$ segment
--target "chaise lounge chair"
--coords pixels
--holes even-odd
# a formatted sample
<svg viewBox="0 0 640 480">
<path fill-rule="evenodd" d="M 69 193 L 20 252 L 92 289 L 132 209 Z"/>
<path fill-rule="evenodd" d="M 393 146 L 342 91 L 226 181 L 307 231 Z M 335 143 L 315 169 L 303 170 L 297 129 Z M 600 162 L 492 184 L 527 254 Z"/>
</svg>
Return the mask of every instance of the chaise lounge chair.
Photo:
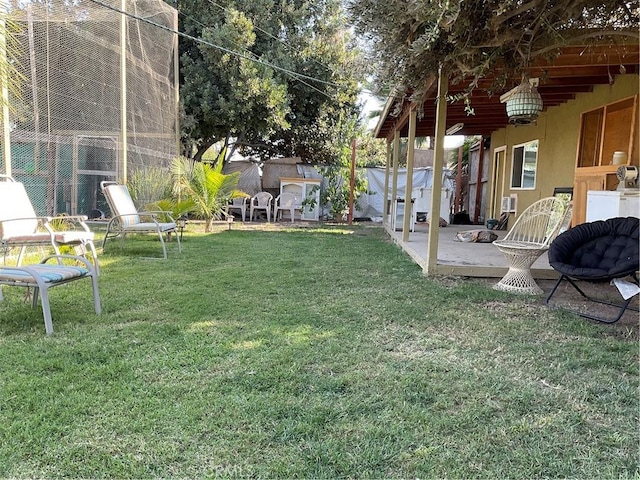
<svg viewBox="0 0 640 480">
<path fill-rule="evenodd" d="M 0 175 L 0 245 L 3 249 L 5 265 L 8 251 L 13 248 L 20 248 L 16 265 L 21 266 L 25 251 L 27 247 L 52 247 L 56 254 L 60 256 L 60 247 L 67 246 L 73 247 L 76 255 L 87 257 L 87 249 L 90 251 L 95 269 L 99 274 L 99 267 L 96 250 L 93 242 L 94 236 L 85 222 L 88 218 L 83 215 L 63 215 L 55 217 L 38 217 L 23 184 L 14 180 L 10 175 Z M 60 226 L 64 226 L 64 230 L 60 230 Z"/>
<path fill-rule="evenodd" d="M 40 264 L 27 265 L 14 267 L 0 266 L 0 301 L 3 301 L 2 290 L 3 285 L 35 288 L 32 298 L 32 307 L 36 306 L 40 295 L 46 332 L 50 336 L 53 332 L 53 327 L 48 292 L 50 288 L 85 278 L 91 278 L 94 300 L 94 307 L 96 314 L 101 314 L 101 306 L 97 280 L 97 273 L 89 261 L 82 257 L 67 255 L 52 255 L 44 258 Z M 83 266 L 71 266 L 61 264 L 66 259 L 85 265 Z M 58 264 L 48 264 L 48 260 L 56 260 Z"/>
<path fill-rule="evenodd" d="M 112 181 L 102 181 L 101 188 L 106 198 L 112 214 L 107 226 L 107 230 L 102 243 L 103 249 L 107 240 L 119 236 L 124 239 L 127 234 L 148 233 L 156 233 L 160 240 L 163 252 L 163 258 L 167 259 L 167 251 L 162 234 L 175 234 L 178 246 L 178 250 L 181 254 L 181 244 L 176 223 L 172 216 L 167 211 L 146 211 L 138 212 L 134 204 L 127 187 Z M 163 222 L 159 220 L 162 216 L 168 218 L 170 222 Z"/>
</svg>

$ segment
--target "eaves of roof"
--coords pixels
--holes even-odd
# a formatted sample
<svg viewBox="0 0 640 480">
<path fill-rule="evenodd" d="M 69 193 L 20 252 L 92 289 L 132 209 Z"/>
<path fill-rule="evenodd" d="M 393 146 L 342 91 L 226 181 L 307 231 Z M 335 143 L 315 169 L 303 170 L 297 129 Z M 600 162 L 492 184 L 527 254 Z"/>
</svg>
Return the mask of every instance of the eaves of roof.
<svg viewBox="0 0 640 480">
<path fill-rule="evenodd" d="M 580 46 L 563 47 L 553 60 L 540 59 L 527 70 L 529 77 L 539 79 L 538 90 L 543 100 L 544 109 L 559 105 L 575 98 L 576 93 L 591 92 L 596 85 L 612 84 L 616 74 L 640 74 L 640 46 L 637 42 L 618 45 Z M 456 134 L 463 135 L 479 135 L 488 136 L 494 131 L 507 126 L 509 122 L 504 104 L 500 100 L 500 95 L 506 92 L 486 93 L 497 75 L 501 74 L 500 69 L 495 69 L 492 74 L 481 79 L 478 85 L 469 96 L 470 105 L 474 110 L 474 115 L 468 115 L 463 101 L 449 102 L 447 109 L 446 129 L 457 123 L 463 123 L 464 127 Z M 408 108 L 410 104 L 408 99 L 403 100 L 402 107 L 398 108 L 396 99 L 389 98 L 374 131 L 374 137 L 391 139 L 397 129 L 402 137 L 408 136 Z M 426 95 L 419 109 L 416 130 L 416 137 L 433 136 L 435 131 L 436 105 L 436 81 L 429 81 Z M 451 97 L 465 92 L 469 82 L 461 81 L 456 84 L 449 83 L 447 95 Z M 521 79 L 514 79 L 505 91 L 517 85 Z"/>
</svg>

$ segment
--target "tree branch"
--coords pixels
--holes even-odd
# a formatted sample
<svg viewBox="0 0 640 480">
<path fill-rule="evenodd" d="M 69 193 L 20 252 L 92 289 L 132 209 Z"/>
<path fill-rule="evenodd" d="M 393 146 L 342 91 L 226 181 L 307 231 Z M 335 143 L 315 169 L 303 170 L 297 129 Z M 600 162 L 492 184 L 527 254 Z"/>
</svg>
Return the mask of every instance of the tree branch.
<svg viewBox="0 0 640 480">
<path fill-rule="evenodd" d="M 528 2 L 513 10 L 506 11 L 505 13 L 499 13 L 491 19 L 491 25 L 494 29 L 498 29 L 499 26 L 507 21 L 512 18 L 521 14 L 522 13 L 535 8 L 539 6 L 540 0 L 533 0 Z"/>
<path fill-rule="evenodd" d="M 567 45 L 575 44 L 579 45 L 581 41 L 593 38 L 613 36 L 631 38 L 635 40 L 640 40 L 640 32 L 608 30 L 606 31 L 601 31 L 588 33 L 570 38 L 568 42 L 556 43 L 537 50 L 531 53 L 531 58 L 533 58 Z"/>
</svg>

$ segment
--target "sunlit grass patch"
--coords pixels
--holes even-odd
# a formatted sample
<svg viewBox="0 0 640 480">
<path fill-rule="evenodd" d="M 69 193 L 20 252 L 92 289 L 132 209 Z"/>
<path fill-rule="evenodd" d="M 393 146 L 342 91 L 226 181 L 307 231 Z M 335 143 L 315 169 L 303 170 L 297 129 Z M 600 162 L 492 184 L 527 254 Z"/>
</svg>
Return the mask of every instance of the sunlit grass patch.
<svg viewBox="0 0 640 480">
<path fill-rule="evenodd" d="M 4 289 L 7 301 L 0 303 L 0 360 L 4 368 L 0 390 L 0 477 L 134 477 L 399 478 L 622 478 L 633 477 L 638 467 L 638 349 L 634 340 L 601 335 L 601 326 L 540 306 L 526 299 L 511 299 L 483 284 L 457 278 L 428 278 L 379 232 L 364 226 L 328 228 L 221 229 L 210 234 L 188 231 L 181 256 L 171 249 L 167 261 L 142 259 L 138 252 L 160 246 L 145 239 L 129 238 L 123 247 L 103 251 L 100 283 L 104 314 L 93 315 L 87 286 L 70 284 L 51 293 L 55 335 L 46 338 L 40 311 L 22 303 L 20 290 Z"/>
</svg>

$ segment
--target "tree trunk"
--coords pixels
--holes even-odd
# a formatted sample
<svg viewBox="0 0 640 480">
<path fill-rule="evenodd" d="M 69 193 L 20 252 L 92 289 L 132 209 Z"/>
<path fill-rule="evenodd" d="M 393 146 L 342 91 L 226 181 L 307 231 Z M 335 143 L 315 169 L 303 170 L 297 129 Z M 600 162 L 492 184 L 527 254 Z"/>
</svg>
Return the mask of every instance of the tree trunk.
<svg viewBox="0 0 640 480">
<path fill-rule="evenodd" d="M 214 139 L 209 139 L 201 144 L 197 149 L 195 154 L 193 158 L 193 160 L 198 162 L 202 161 L 202 158 L 204 154 L 211 146 L 215 144 L 216 140 Z"/>
</svg>

